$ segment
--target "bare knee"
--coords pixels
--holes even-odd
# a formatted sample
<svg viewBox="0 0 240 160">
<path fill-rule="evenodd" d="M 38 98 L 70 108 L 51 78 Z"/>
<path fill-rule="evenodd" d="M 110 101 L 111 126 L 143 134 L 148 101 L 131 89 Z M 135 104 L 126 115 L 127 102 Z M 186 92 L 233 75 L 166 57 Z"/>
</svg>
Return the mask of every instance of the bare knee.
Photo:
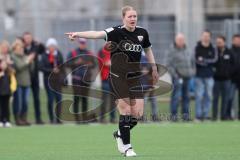
<svg viewBox="0 0 240 160">
<path fill-rule="evenodd" d="M 144 106 L 144 101 L 140 99 L 138 100 L 136 100 L 134 105 L 132 106 L 131 107 L 131 115 L 136 118 L 141 118 L 143 116 Z"/>
<path fill-rule="evenodd" d="M 143 112 L 139 110 L 140 111 L 137 111 L 131 112 L 131 114 L 134 118 L 138 118 L 138 119 L 142 117 L 143 116 Z"/>
<path fill-rule="evenodd" d="M 120 114 L 121 115 L 131 115 L 131 105 L 130 107 L 129 103 L 122 99 L 120 99 L 119 101 L 118 99 L 117 107 Z"/>
</svg>

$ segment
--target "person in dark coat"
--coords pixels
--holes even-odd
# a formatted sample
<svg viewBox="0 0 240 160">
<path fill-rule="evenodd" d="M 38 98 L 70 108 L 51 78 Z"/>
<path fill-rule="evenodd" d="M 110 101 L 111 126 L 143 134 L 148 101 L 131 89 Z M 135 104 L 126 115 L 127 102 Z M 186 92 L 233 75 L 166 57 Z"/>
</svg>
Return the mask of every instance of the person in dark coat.
<svg viewBox="0 0 240 160">
<path fill-rule="evenodd" d="M 76 114 L 75 119 L 77 123 L 79 123 L 85 119 L 86 119 L 87 115 L 86 113 L 88 109 L 88 97 L 86 96 L 78 96 L 77 94 L 79 93 L 77 88 L 73 86 L 76 85 L 84 87 L 85 87 L 85 89 L 80 91 L 80 92 L 84 92 L 84 94 L 88 95 L 89 91 L 89 86 L 90 88 L 91 82 L 92 70 L 97 67 L 97 64 L 91 56 L 92 55 L 91 51 L 87 49 L 87 40 L 83 38 L 79 38 L 78 40 L 78 44 L 79 46 L 75 49 L 68 53 L 67 58 L 69 60 L 74 58 L 74 60 L 68 63 L 68 67 L 73 71 L 72 74 L 73 92 L 74 96 L 73 101 L 74 99 L 73 108 L 75 114 Z M 82 120 L 80 119 L 78 114 L 75 113 L 79 113 L 79 105 L 80 99 L 82 104 L 81 104 L 83 116 Z M 78 68 L 76 68 L 80 66 L 82 67 Z"/>
<path fill-rule="evenodd" d="M 216 44 L 217 46 L 216 50 L 218 58 L 217 62 L 215 64 L 214 82 L 213 95 L 213 120 L 217 120 L 218 118 L 218 104 L 220 96 L 221 98 L 221 110 L 220 114 L 221 120 L 227 120 L 231 117 L 227 114 L 227 107 L 229 96 L 228 97 L 229 90 L 231 83 L 231 77 L 233 69 L 233 56 L 231 50 L 226 47 L 225 42 L 225 37 L 221 36 L 218 36 L 216 40 Z"/>
<path fill-rule="evenodd" d="M 57 104 L 60 105 L 58 102 L 62 101 L 62 96 L 60 92 L 62 87 L 62 80 L 65 76 L 65 71 L 58 68 L 59 65 L 63 64 L 63 58 L 62 54 L 58 49 L 58 45 L 56 39 L 52 38 L 49 38 L 46 43 L 47 51 L 42 55 L 40 69 L 43 72 L 44 76 L 44 85 L 46 90 L 47 96 L 47 100 L 48 112 L 51 125 L 52 124 L 61 124 L 60 118 L 61 114 L 61 107 L 62 106 L 57 106 L 57 110 L 55 114 L 54 112 L 55 108 L 54 107 L 54 100 L 55 98 Z M 52 72 L 55 75 L 53 80 L 50 81 L 55 81 L 54 86 L 50 86 L 49 83 L 49 77 Z M 59 91 L 55 91 L 51 89 L 55 88 Z"/>
<path fill-rule="evenodd" d="M 233 55 L 234 63 L 233 70 L 234 70 L 232 74 L 232 82 L 229 93 L 228 109 L 227 110 L 228 115 L 232 118 L 231 113 L 233 108 L 233 104 L 236 91 L 237 89 L 240 94 L 240 34 L 237 34 L 233 36 L 232 42 L 232 46 L 231 50 Z M 240 120 L 240 95 L 239 93 L 238 100 L 238 113 L 236 113 L 238 119 Z"/>
<path fill-rule="evenodd" d="M 34 54 L 35 56 L 33 64 L 33 68 L 30 70 L 31 82 L 31 88 L 33 96 L 34 107 L 35 115 L 35 120 L 36 124 L 44 124 L 41 117 L 40 97 L 39 92 L 40 94 L 39 81 L 39 67 L 38 60 L 40 55 L 44 53 L 45 49 L 44 45 L 34 40 L 32 35 L 30 32 L 26 32 L 23 34 L 24 48 L 24 53 L 27 55 Z"/>
<path fill-rule="evenodd" d="M 196 120 L 200 120 L 209 119 L 209 112 L 211 107 L 212 95 L 213 88 L 214 84 L 213 75 L 214 77 L 214 65 L 217 60 L 217 55 L 213 46 L 211 42 L 211 33 L 207 30 L 202 33 L 201 40 L 197 45 L 195 49 L 195 53 L 196 71 L 196 76 L 195 80 L 196 88 L 195 92 L 196 96 L 195 95 L 196 103 Z"/>
</svg>

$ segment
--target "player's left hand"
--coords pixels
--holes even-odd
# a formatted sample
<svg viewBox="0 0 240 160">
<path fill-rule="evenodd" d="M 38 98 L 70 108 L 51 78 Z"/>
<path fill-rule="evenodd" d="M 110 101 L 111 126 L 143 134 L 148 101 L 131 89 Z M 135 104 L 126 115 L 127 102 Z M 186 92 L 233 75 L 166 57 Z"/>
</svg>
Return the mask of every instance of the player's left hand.
<svg viewBox="0 0 240 160">
<path fill-rule="evenodd" d="M 70 40 L 73 41 L 77 38 L 77 32 L 69 32 L 64 34 L 67 35 Z"/>
<path fill-rule="evenodd" d="M 158 82 L 159 78 L 159 74 L 158 73 L 157 68 L 155 65 L 152 69 L 152 75 L 153 85 L 154 85 Z"/>
</svg>

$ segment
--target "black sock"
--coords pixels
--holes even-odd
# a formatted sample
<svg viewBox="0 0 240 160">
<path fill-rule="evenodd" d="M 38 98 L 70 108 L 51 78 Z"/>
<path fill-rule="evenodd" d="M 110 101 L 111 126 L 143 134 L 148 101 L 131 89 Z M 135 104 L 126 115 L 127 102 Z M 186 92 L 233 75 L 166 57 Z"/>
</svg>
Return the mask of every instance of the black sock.
<svg viewBox="0 0 240 160">
<path fill-rule="evenodd" d="M 124 145 L 129 144 L 130 144 L 130 126 L 131 116 L 127 115 L 120 115 L 119 120 L 119 128 L 122 140 Z"/>
<path fill-rule="evenodd" d="M 130 126 L 130 130 L 136 126 L 138 122 L 138 119 L 132 116 L 131 117 Z"/>
</svg>

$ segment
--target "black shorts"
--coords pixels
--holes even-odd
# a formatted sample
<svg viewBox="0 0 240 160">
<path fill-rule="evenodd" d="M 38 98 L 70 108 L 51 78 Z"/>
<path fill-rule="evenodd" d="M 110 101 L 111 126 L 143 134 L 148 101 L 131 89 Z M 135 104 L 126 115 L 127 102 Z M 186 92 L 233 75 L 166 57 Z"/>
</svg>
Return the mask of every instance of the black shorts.
<svg viewBox="0 0 240 160">
<path fill-rule="evenodd" d="M 109 80 L 113 92 L 114 92 L 116 100 L 117 99 L 129 98 L 132 99 L 143 99 L 144 97 L 144 92 L 143 87 L 140 76 L 137 74 L 133 74 L 130 76 L 126 76 L 126 74 L 124 73 L 110 73 Z"/>
</svg>

